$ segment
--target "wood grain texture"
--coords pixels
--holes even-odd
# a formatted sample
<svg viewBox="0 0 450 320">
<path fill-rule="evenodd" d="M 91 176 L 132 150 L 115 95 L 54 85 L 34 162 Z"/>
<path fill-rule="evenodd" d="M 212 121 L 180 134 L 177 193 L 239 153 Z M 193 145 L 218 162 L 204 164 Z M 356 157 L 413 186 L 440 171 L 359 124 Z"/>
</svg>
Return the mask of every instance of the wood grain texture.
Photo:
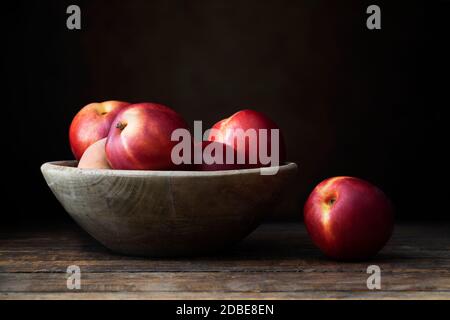
<svg viewBox="0 0 450 320">
<path fill-rule="evenodd" d="M 240 241 L 256 228 L 264 218 L 282 198 L 284 191 L 296 173 L 297 167 L 293 162 L 280 166 L 276 175 L 262 175 L 260 169 L 251 169 L 220 171 L 146 171 L 87 169 L 73 168 L 74 162 L 61 161 L 45 164 L 40 168 L 49 187 L 66 210 L 82 228 L 107 247 L 114 251 L 130 255 L 155 256 L 190 256 L 218 250 L 227 247 Z"/>
<path fill-rule="evenodd" d="M 392 239 L 384 250 L 371 261 L 354 263 L 337 263 L 326 259 L 313 247 L 302 224 L 265 224 L 240 244 L 211 256 L 175 259 L 127 257 L 110 252 L 76 226 L 65 226 L 40 230 L 4 230 L 0 232 L 0 299 L 315 299 L 450 299 L 450 225 L 430 225 L 426 226 L 410 225 L 398 226 Z M 367 290 L 367 265 L 378 264 L 382 271 L 382 290 Z M 66 283 L 67 277 L 66 270 L 69 265 L 78 265 L 81 269 L 81 290 L 67 290 Z"/>
</svg>

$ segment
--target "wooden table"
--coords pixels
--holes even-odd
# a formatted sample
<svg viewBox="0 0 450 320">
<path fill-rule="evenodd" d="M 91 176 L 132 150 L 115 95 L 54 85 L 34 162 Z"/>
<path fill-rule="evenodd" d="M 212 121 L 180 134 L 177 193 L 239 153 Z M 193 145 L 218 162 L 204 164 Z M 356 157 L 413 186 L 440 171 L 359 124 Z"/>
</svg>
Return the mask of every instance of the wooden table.
<svg viewBox="0 0 450 320">
<path fill-rule="evenodd" d="M 219 253 L 215 256 L 184 259 L 150 259 L 121 256 L 108 251 L 76 226 L 70 225 L 48 228 L 32 228 L 16 230 L 9 229 L 0 231 L 0 299 L 214 299 L 236 299 L 245 298 L 268 299 L 307 299 L 314 298 L 379 299 L 450 299 L 450 225 L 399 225 L 387 247 L 372 261 L 361 263 L 337 263 L 326 259 L 314 248 L 302 224 L 264 224 L 240 244 L 226 252 Z M 81 268 L 81 289 L 67 290 L 67 267 L 75 264 Z M 366 283 L 369 276 L 366 269 L 370 265 L 378 265 L 381 269 L 381 290 L 369 290 Z"/>
</svg>

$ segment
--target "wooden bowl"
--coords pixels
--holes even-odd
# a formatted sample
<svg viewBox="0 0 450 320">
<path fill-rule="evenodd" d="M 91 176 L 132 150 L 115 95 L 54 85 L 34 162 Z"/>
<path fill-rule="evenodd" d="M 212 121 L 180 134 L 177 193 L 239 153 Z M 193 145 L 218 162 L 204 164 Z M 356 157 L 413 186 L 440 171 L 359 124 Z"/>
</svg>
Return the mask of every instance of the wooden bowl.
<svg viewBox="0 0 450 320">
<path fill-rule="evenodd" d="M 105 246 L 114 251 L 129 255 L 162 256 L 183 256 L 213 252 L 233 244 L 242 239 L 257 227 L 263 218 L 279 201 L 290 179 L 295 175 L 297 168 L 296 163 L 288 163 L 280 166 L 277 175 L 261 175 L 259 169 L 220 171 L 145 171 L 86 169 L 76 168 L 76 161 L 59 161 L 42 164 L 41 170 L 49 187 L 66 210 L 80 226 Z"/>
</svg>

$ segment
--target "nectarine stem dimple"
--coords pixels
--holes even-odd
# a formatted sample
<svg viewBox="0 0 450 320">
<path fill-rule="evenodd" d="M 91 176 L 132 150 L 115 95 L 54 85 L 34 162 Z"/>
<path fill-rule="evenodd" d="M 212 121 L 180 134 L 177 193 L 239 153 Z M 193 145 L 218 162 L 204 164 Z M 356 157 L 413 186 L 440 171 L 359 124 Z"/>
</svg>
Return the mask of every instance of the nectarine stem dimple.
<svg viewBox="0 0 450 320">
<path fill-rule="evenodd" d="M 116 125 L 116 129 L 117 128 L 121 130 L 122 130 L 126 127 L 126 123 L 120 122 L 119 121 Z"/>
</svg>

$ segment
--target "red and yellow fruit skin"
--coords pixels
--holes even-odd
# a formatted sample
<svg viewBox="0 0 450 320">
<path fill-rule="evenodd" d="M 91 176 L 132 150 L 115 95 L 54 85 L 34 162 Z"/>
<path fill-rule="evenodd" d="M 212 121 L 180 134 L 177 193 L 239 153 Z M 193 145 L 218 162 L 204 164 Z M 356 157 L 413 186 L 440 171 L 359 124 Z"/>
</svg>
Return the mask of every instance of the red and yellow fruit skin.
<svg viewBox="0 0 450 320">
<path fill-rule="evenodd" d="M 222 152 L 223 158 L 222 163 L 214 163 L 208 164 L 203 160 L 201 164 L 194 164 L 194 157 L 192 160 L 192 165 L 187 168 L 193 171 L 213 171 L 234 170 L 245 169 L 247 165 L 243 164 L 235 164 L 237 163 L 227 164 L 226 161 L 226 155 L 228 152 L 233 153 L 234 159 L 238 158 L 237 157 L 236 150 L 229 146 L 225 144 L 215 141 L 203 141 L 199 144 L 201 144 L 201 148 L 194 148 L 194 154 L 197 150 L 201 150 L 201 157 L 204 150 L 207 146 L 211 145 L 215 145 L 215 148 L 222 148 Z"/>
<path fill-rule="evenodd" d="M 106 155 L 109 163 L 113 169 L 136 170 L 170 170 L 181 169 L 176 165 L 172 162 L 171 155 L 172 148 L 179 142 L 171 141 L 171 136 L 173 131 L 180 128 L 189 129 L 183 118 L 173 110 L 165 106 L 152 103 L 140 103 L 128 106 L 119 113 L 114 120 L 109 132 L 106 144 Z"/>
<path fill-rule="evenodd" d="M 229 117 L 218 122 L 212 127 L 220 132 L 219 136 L 210 134 L 208 140 L 224 143 L 234 148 L 238 154 L 244 153 L 246 166 L 248 168 L 254 168 L 263 166 L 258 159 L 258 164 L 249 164 L 249 155 L 250 149 L 247 141 L 245 146 L 237 146 L 237 143 L 229 133 L 229 129 L 233 130 L 237 129 L 241 129 L 245 131 L 249 129 L 253 129 L 257 130 L 262 129 L 278 129 L 280 133 L 279 148 L 279 162 L 282 163 L 286 160 L 286 149 L 283 135 L 278 125 L 263 113 L 248 109 L 246 109 L 238 112 Z M 267 141 L 267 150 L 271 151 L 271 145 L 270 132 Z M 259 152 L 259 138 L 258 141 L 258 145 L 257 152 Z"/>
<path fill-rule="evenodd" d="M 311 193 L 304 206 L 304 219 L 307 230 L 313 242 L 324 254 L 333 259 L 340 260 L 363 260 L 372 257 L 382 249 L 389 239 L 392 233 L 394 224 L 394 212 L 391 202 L 381 190 L 366 181 L 352 177 L 334 177 L 321 182 Z"/>
<path fill-rule="evenodd" d="M 69 138 L 71 149 L 76 159 L 80 160 L 83 154 L 88 147 L 97 141 L 106 137 L 107 137 L 112 122 L 121 109 L 129 105 L 129 103 L 120 101 L 107 101 L 99 103 L 91 103 L 82 108 L 76 115 L 72 121 L 69 131 Z"/>
</svg>

